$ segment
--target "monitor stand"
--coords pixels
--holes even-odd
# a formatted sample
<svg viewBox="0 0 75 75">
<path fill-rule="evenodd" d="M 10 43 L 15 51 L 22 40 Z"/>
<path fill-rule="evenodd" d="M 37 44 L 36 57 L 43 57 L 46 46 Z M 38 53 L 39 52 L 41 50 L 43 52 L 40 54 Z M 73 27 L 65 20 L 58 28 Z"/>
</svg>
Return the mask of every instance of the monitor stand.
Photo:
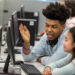
<svg viewBox="0 0 75 75">
<path fill-rule="evenodd" d="M 12 68 L 12 67 L 9 67 L 9 62 L 10 62 L 10 55 L 8 54 L 5 64 L 3 68 L 0 68 L 0 75 L 21 75 L 21 69 L 20 68 Z M 9 67 L 9 68 L 8 68 Z"/>
<path fill-rule="evenodd" d="M 5 63 L 5 60 L 4 59 L 0 59 L 0 63 Z"/>
<path fill-rule="evenodd" d="M 14 49 L 14 51 L 16 54 L 20 54 L 22 52 L 18 51 L 18 49 Z M 6 48 L 4 52 L 4 53 L 8 53 L 8 48 Z"/>
</svg>

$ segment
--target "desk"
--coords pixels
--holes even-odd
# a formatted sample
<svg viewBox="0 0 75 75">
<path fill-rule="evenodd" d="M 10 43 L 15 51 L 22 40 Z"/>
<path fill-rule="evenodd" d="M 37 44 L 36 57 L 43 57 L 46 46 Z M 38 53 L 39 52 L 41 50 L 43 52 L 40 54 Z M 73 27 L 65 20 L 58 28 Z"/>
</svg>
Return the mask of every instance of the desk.
<svg viewBox="0 0 75 75">
<path fill-rule="evenodd" d="M 41 73 L 43 69 L 42 70 L 43 66 L 41 64 L 35 61 L 31 62 L 25 62 L 25 63 L 34 65 Z M 4 51 L 7 47 L 6 43 L 4 47 L 3 45 L 1 48 L 1 56 L 3 60 L 5 60 L 7 56 L 8 55 L 4 53 Z M 16 61 L 21 60 L 23 61 L 22 55 L 20 54 L 15 54 L 15 59 Z M 21 70 L 21 75 L 27 75 L 22 69 Z M 0 63 L 0 67 L 4 67 L 4 63 Z M 20 66 L 15 65 L 15 68 L 20 68 Z M 20 49 L 21 49 L 21 48 L 20 47 Z"/>
</svg>

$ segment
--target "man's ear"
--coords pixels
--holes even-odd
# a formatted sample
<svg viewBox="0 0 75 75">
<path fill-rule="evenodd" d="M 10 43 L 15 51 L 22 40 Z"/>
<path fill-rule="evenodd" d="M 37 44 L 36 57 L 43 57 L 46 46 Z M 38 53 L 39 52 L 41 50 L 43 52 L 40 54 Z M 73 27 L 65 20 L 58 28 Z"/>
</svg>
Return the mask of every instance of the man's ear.
<svg viewBox="0 0 75 75">
<path fill-rule="evenodd" d="M 65 28 L 66 24 L 64 24 L 62 25 L 63 29 Z"/>
<path fill-rule="evenodd" d="M 66 24 L 63 24 L 62 27 L 62 32 L 65 28 Z"/>
</svg>

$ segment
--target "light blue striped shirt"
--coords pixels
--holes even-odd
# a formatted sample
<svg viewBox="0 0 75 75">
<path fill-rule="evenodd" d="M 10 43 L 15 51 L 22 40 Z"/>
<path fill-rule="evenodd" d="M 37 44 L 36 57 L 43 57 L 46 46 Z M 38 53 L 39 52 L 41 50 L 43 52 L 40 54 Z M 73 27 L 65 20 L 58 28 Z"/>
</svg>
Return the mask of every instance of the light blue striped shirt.
<svg viewBox="0 0 75 75">
<path fill-rule="evenodd" d="M 41 56 L 45 56 L 46 57 L 42 57 L 41 62 L 43 65 L 46 65 L 53 62 L 65 57 L 67 54 L 68 53 L 64 52 L 63 43 L 64 38 L 65 40 L 65 35 L 66 35 L 69 29 L 69 28 L 67 25 L 64 30 L 58 39 L 58 40 L 57 44 L 53 47 L 50 46 L 47 42 L 48 39 L 46 34 L 44 34 L 40 41 L 35 45 L 33 49 L 31 49 L 31 51 L 29 55 L 27 55 L 22 52 L 21 52 L 25 61 L 31 61 L 35 59 L 36 59 Z"/>
</svg>

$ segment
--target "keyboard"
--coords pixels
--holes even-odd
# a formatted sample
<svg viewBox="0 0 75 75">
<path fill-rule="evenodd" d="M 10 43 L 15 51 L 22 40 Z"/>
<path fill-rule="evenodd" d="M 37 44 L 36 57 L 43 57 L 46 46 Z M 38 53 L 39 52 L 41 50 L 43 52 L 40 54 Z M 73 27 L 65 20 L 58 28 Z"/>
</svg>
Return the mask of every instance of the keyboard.
<svg viewBox="0 0 75 75">
<path fill-rule="evenodd" d="M 28 74 L 26 75 L 42 75 L 40 71 L 34 66 L 29 64 L 21 64 L 21 67 L 24 72 Z"/>
</svg>

